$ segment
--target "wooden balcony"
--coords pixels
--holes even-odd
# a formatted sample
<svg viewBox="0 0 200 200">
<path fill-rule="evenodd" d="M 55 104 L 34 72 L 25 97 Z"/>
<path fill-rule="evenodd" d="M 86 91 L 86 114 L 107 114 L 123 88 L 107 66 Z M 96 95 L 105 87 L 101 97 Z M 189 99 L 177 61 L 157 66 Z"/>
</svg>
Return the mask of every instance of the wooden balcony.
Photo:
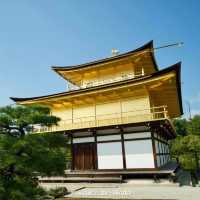
<svg viewBox="0 0 200 200">
<path fill-rule="evenodd" d="M 88 117 L 76 118 L 68 120 L 63 120 L 59 122 L 59 125 L 51 127 L 42 127 L 36 128 L 35 127 L 34 132 L 38 133 L 43 132 L 53 132 L 69 130 L 86 128 L 97 127 L 107 126 L 112 125 L 116 125 L 132 123 L 136 123 L 141 122 L 158 120 L 163 119 L 167 119 L 168 115 L 167 106 L 161 106 L 157 107 L 153 107 L 149 109 L 139 110 L 129 111 L 127 112 L 115 113 L 103 115 L 89 116 Z"/>
</svg>

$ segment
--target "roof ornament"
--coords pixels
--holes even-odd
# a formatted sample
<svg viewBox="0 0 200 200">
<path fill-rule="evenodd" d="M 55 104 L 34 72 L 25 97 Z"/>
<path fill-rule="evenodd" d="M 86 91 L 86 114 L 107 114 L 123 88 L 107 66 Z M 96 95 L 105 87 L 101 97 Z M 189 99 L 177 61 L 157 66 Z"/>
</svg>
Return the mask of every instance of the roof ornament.
<svg viewBox="0 0 200 200">
<path fill-rule="evenodd" d="M 184 44 L 184 42 L 176 42 L 178 43 L 169 44 L 161 46 L 154 48 L 154 50 L 163 49 L 161 48 L 175 47 L 182 47 Z"/>
<path fill-rule="evenodd" d="M 119 55 L 119 50 L 114 48 L 111 50 L 111 55 L 112 57 L 115 56 Z"/>
</svg>

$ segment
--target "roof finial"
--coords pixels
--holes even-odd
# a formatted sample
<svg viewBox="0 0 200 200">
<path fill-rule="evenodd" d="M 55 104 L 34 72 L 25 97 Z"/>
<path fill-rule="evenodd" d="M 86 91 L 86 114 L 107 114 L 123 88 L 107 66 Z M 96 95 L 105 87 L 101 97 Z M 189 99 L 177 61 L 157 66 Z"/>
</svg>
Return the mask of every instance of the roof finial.
<svg viewBox="0 0 200 200">
<path fill-rule="evenodd" d="M 114 48 L 111 50 L 111 56 L 117 56 L 119 54 L 119 50 Z"/>
</svg>

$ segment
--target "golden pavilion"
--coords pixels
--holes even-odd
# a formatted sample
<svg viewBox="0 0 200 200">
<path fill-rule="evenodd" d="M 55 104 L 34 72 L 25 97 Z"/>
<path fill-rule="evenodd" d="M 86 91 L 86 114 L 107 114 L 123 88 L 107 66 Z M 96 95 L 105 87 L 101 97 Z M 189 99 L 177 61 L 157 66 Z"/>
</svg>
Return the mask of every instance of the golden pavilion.
<svg viewBox="0 0 200 200">
<path fill-rule="evenodd" d="M 63 133 L 69 136 L 72 148 L 72 170 L 133 170 L 152 170 L 159 169 L 170 161 L 169 142 L 176 137 L 176 133 L 172 124 L 171 119 L 179 117 L 183 114 L 181 95 L 181 86 L 180 73 L 181 63 L 177 63 L 171 66 L 161 70 L 158 69 L 154 55 L 153 41 L 150 42 L 135 50 L 121 54 L 115 54 L 108 58 L 103 59 L 79 65 L 62 67 L 58 66 L 52 66 L 53 71 L 63 78 L 66 83 L 68 90 L 64 92 L 50 95 L 28 98 L 11 98 L 18 104 L 26 106 L 36 104 L 44 105 L 51 108 L 52 115 L 58 116 L 61 120 L 57 126 L 49 127 L 41 127 L 35 128 L 35 132 L 46 132 Z"/>
</svg>

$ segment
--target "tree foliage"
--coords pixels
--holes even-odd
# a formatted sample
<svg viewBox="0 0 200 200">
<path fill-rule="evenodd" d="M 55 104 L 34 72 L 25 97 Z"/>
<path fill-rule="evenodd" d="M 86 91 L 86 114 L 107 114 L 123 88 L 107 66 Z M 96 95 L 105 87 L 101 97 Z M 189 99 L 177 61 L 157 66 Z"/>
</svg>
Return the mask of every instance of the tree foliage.
<svg viewBox="0 0 200 200">
<path fill-rule="evenodd" d="M 183 136 L 187 135 L 187 123 L 188 123 L 186 119 L 175 119 L 173 122 L 174 125 L 176 129 L 176 133 L 179 135 Z"/>
<path fill-rule="evenodd" d="M 31 127 L 35 124 L 50 126 L 57 123 L 59 120 L 57 117 L 51 116 L 49 108 L 38 106 L 22 107 L 24 106 L 8 107 L 0 108 L 0 130 L 2 134 L 0 134 L 0 199 L 7 200 L 33 200 L 44 199 L 40 197 L 45 196 L 45 191 L 38 186 L 38 175 L 42 176 L 61 175 L 63 174 L 66 167 L 66 149 L 67 139 L 61 134 L 48 133 L 40 134 L 25 134 L 31 132 Z"/>
<path fill-rule="evenodd" d="M 200 135 L 200 115 L 195 115 L 192 119 L 191 121 L 188 121 L 187 126 L 187 130 L 188 134 L 199 135 Z"/>
<path fill-rule="evenodd" d="M 34 125 L 47 126 L 57 125 L 60 119 L 50 114 L 50 109 L 47 107 L 42 106 L 38 105 L 34 105 L 30 106 L 11 106 L 1 107 L 0 110 L 0 129 L 1 133 L 7 134 L 20 137 L 25 135 L 27 133 L 32 131 Z"/>
<path fill-rule="evenodd" d="M 184 137 L 180 137 L 180 136 L 173 141 L 171 148 L 171 152 L 174 156 L 178 157 L 179 161 L 181 164 L 183 168 L 190 170 L 195 170 L 198 166 L 198 155 L 200 151 L 200 136 L 196 135 L 188 135 Z"/>
<path fill-rule="evenodd" d="M 1 195 L 4 195 L 4 199 L 14 200 L 18 198 L 13 196 L 20 196 L 19 200 L 28 199 L 34 199 L 35 196 L 42 191 L 38 186 L 37 177 L 39 175 L 47 176 L 56 175 L 63 175 L 66 165 L 66 145 L 67 141 L 63 135 L 57 135 L 49 136 L 49 134 L 43 134 L 39 135 L 28 135 L 22 138 L 18 139 L 10 136 L 2 135 L 0 139 L 0 190 L 2 189 Z M 63 141 L 59 144 L 53 141 L 53 136 L 56 141 Z M 24 195 L 22 199 L 22 195 Z"/>
<path fill-rule="evenodd" d="M 195 115 L 191 120 L 181 119 L 175 120 L 174 123 L 178 136 L 171 144 L 171 151 L 172 155 L 178 158 L 180 163 L 181 164 L 183 168 L 194 171 L 195 170 L 199 170 L 199 164 L 200 144 L 200 115 Z"/>
</svg>

